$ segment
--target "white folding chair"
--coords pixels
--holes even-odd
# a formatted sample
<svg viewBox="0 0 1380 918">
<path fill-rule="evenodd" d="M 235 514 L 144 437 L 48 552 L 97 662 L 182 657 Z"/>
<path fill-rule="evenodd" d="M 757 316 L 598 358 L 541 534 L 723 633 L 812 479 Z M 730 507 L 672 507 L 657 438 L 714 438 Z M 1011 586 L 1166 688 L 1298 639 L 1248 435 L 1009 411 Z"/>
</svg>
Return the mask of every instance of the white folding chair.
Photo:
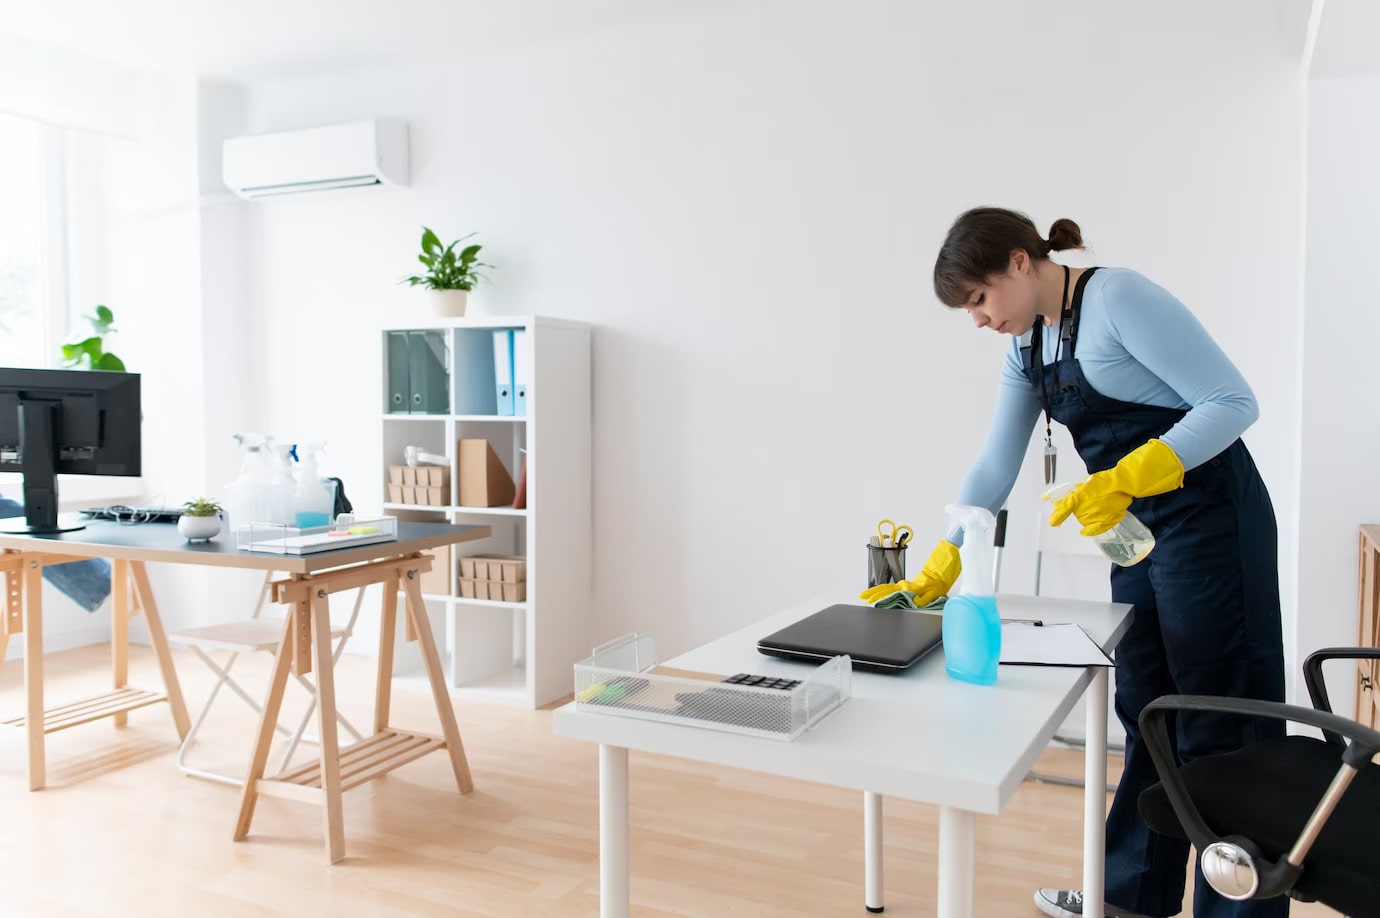
<svg viewBox="0 0 1380 918">
<path fill-rule="evenodd" d="M 244 779 L 188 765 L 188 754 L 222 686 L 227 686 L 257 713 L 262 715 L 262 705 L 231 676 L 230 671 L 240 654 L 264 651 L 275 653 L 280 645 L 285 624 L 282 620 L 261 617 L 270 594 L 273 573 L 265 576 L 252 616 L 246 620 L 180 630 L 169 635 L 170 642 L 188 645 L 217 676 L 217 680 L 178 751 L 177 765 L 185 774 L 234 786 L 243 786 Z M 297 727 L 292 729 L 280 723 L 275 726 L 276 731 L 290 737 L 278 770 L 285 770 L 301 741 L 316 742 L 316 738 L 304 734 L 317 706 L 315 685 L 302 675 L 293 673 L 297 680 L 310 695 L 310 702 Z M 338 662 L 346 643 L 351 636 L 362 606 L 364 591 L 362 587 L 357 594 L 348 622 L 342 626 L 332 625 L 331 638 L 335 642 L 332 663 Z M 337 720 L 358 741 L 364 738 L 337 709 Z M 222 668 L 207 651 L 229 651 L 231 655 Z"/>
</svg>

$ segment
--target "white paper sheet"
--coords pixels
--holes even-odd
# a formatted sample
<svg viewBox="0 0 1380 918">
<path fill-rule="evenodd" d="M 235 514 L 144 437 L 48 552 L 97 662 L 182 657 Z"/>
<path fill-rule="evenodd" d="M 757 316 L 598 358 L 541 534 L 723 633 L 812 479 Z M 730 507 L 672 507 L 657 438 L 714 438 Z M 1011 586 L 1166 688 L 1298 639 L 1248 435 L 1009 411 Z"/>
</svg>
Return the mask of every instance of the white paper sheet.
<svg viewBox="0 0 1380 918">
<path fill-rule="evenodd" d="M 1110 667 L 1114 665 L 1110 659 L 1079 625 L 1065 623 L 1037 625 L 1022 622 L 1001 624 L 1002 641 L 1000 659 L 1000 664 L 1080 667 L 1095 666 Z"/>
</svg>

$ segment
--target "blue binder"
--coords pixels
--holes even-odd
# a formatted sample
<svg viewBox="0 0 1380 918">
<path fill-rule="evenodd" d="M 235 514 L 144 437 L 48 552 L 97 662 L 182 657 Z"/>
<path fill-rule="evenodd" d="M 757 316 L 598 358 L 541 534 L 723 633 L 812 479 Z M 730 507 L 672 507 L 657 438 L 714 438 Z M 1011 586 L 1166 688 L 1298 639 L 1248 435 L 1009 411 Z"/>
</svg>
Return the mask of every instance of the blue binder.
<svg viewBox="0 0 1380 918">
<path fill-rule="evenodd" d="M 513 366 L 514 416 L 526 416 L 528 412 L 528 388 L 531 381 L 530 376 L 532 358 L 529 334 L 526 329 L 514 331 L 514 357 Z"/>
<path fill-rule="evenodd" d="M 494 331 L 494 356 L 497 410 L 499 416 L 513 416 L 515 409 L 514 386 L 514 335 L 513 330 Z"/>
</svg>

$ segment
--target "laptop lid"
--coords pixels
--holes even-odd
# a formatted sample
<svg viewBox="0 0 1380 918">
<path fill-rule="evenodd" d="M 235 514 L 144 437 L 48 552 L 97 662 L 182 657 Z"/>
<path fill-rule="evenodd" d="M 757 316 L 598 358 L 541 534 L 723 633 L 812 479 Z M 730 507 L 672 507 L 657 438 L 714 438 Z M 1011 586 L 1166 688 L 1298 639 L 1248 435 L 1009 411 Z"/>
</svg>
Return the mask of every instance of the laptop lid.
<svg viewBox="0 0 1380 918">
<path fill-rule="evenodd" d="M 942 617 L 932 613 L 843 604 L 836 604 L 813 614 L 759 640 L 757 649 L 763 654 L 814 661 L 820 661 L 842 654 L 850 655 L 854 668 L 878 671 L 899 671 L 908 668 L 941 644 Z"/>
</svg>

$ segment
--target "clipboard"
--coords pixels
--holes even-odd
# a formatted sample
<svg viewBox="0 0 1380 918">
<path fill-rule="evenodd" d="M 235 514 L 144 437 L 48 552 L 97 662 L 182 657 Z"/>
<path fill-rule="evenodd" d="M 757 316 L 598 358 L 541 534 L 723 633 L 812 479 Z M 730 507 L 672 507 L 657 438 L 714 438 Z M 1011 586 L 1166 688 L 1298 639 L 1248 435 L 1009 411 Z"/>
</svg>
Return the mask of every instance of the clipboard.
<svg viewBox="0 0 1380 918">
<path fill-rule="evenodd" d="M 1024 622 L 1002 623 L 1000 665 L 1075 667 L 1115 667 L 1114 662 L 1079 625 L 1068 623 L 1037 624 Z"/>
</svg>

